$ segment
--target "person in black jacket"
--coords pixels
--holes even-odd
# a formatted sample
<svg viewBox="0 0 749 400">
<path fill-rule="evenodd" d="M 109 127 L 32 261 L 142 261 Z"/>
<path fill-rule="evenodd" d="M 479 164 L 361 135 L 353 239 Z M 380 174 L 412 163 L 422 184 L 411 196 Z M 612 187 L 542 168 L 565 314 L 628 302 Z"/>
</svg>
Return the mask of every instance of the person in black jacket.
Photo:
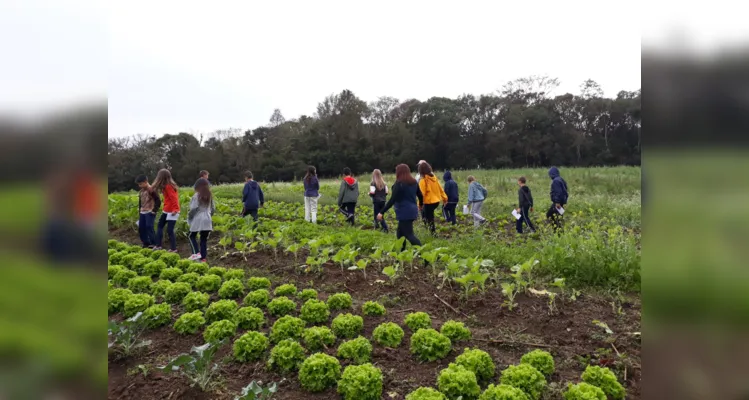
<svg viewBox="0 0 749 400">
<path fill-rule="evenodd" d="M 448 198 L 447 203 L 443 206 L 443 210 L 446 221 L 451 223 L 454 225 L 457 223 L 455 210 L 459 201 L 459 191 L 458 184 L 452 178 L 451 171 L 446 171 L 443 176 L 444 184 L 444 190 Z"/>
<path fill-rule="evenodd" d="M 419 216 L 417 201 L 423 202 L 423 197 L 415 178 L 411 175 L 410 168 L 405 164 L 399 164 L 396 168 L 396 182 L 392 187 L 391 196 L 384 208 L 376 217 L 379 221 L 383 220 L 383 216 L 390 208 L 394 206 L 398 225 L 396 235 L 398 239 L 405 237 L 407 241 L 413 245 L 421 246 L 421 243 L 414 233 L 413 228 L 413 223 Z M 406 242 L 404 241 L 401 251 L 405 250 L 406 246 Z"/>
<path fill-rule="evenodd" d="M 530 189 L 526 184 L 526 178 L 522 176 L 517 180 L 520 187 L 518 191 L 518 207 L 516 210 L 521 214 L 520 218 L 516 220 L 516 229 L 518 233 L 523 233 L 523 223 L 527 224 L 531 232 L 535 232 L 535 228 L 530 219 L 529 212 L 533 210 L 533 198 Z"/>
<path fill-rule="evenodd" d="M 253 174 L 249 170 L 244 172 L 246 182 L 243 189 L 242 197 L 243 205 L 242 216 L 245 217 L 249 215 L 251 216 L 256 223 L 258 220 L 258 209 L 264 205 L 264 194 L 259 184 L 253 180 Z"/>
<path fill-rule="evenodd" d="M 374 213 L 374 228 L 377 229 L 381 227 L 384 232 L 388 233 L 388 226 L 384 219 L 380 220 L 377 219 L 377 215 L 385 208 L 386 198 L 389 192 L 388 188 L 379 169 L 375 169 L 372 174 L 372 181 L 370 184 L 369 196 L 372 197 Z"/>
<path fill-rule="evenodd" d="M 561 229 L 561 219 L 562 215 L 560 210 L 567 204 L 568 196 L 567 185 L 563 178 L 561 178 L 560 173 L 557 167 L 551 167 L 548 172 L 548 174 L 552 181 L 551 183 L 550 194 L 552 204 L 546 214 L 547 219 L 551 220 L 555 230 Z"/>
</svg>

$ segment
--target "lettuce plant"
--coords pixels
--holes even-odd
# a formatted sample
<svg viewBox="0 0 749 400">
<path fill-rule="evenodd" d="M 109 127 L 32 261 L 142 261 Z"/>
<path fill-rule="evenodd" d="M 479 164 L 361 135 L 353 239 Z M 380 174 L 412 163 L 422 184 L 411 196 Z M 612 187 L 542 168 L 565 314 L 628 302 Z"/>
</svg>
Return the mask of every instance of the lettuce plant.
<svg viewBox="0 0 749 400">
<path fill-rule="evenodd" d="M 285 297 L 293 296 L 297 293 L 297 289 L 295 285 L 291 284 L 283 284 L 279 286 L 274 290 L 274 296 L 287 296 Z"/>
<path fill-rule="evenodd" d="M 386 314 L 386 310 L 384 306 L 378 302 L 372 301 L 366 301 L 362 306 L 362 314 L 369 316 L 382 316 Z"/>
<path fill-rule="evenodd" d="M 126 300 L 134 294 L 131 290 L 122 288 L 115 288 L 108 291 L 108 313 L 110 314 L 118 312 L 123 310 Z"/>
<path fill-rule="evenodd" d="M 247 282 L 247 288 L 250 290 L 266 289 L 267 290 L 271 288 L 271 282 L 268 278 L 262 277 L 250 277 Z"/>
<path fill-rule="evenodd" d="M 245 333 L 233 343 L 233 355 L 235 360 L 242 362 L 247 362 L 256 360 L 261 358 L 263 354 L 267 349 L 269 345 L 269 340 L 264 334 L 256 331 L 251 331 Z"/>
<path fill-rule="evenodd" d="M 546 387 L 547 383 L 542 373 L 532 366 L 528 364 L 520 364 L 518 365 L 512 365 L 502 371 L 500 381 L 501 384 L 512 386 L 522 390 L 526 393 L 531 400 L 538 400 Z"/>
<path fill-rule="evenodd" d="M 316 353 L 305 359 L 300 368 L 299 375 L 299 380 L 302 387 L 311 392 L 319 392 L 331 387 L 335 386 L 341 375 L 341 367 L 339 361 L 335 358 L 326 354 L 320 353 Z"/>
<path fill-rule="evenodd" d="M 143 312 L 149 307 L 154 304 L 154 297 L 149 294 L 142 293 L 140 294 L 134 294 L 128 297 L 124 304 L 124 308 L 123 313 L 125 317 L 130 317 L 134 316 L 138 312 Z"/>
<path fill-rule="evenodd" d="M 135 271 L 130 270 L 123 267 L 120 271 L 116 273 L 112 279 L 115 285 L 120 286 L 118 287 L 123 287 L 127 286 L 129 280 L 138 276 Z"/>
<path fill-rule="evenodd" d="M 332 331 L 327 327 L 311 327 L 303 330 L 302 337 L 303 341 L 307 349 L 311 351 L 319 351 L 334 345 L 336 337 Z"/>
<path fill-rule="evenodd" d="M 152 259 L 144 256 L 144 257 L 137 258 L 130 263 L 130 269 L 137 272 L 139 274 L 144 272 L 145 267 L 148 263 L 152 262 Z"/>
<path fill-rule="evenodd" d="M 449 320 L 444 323 L 440 329 L 440 333 L 450 338 L 453 343 L 470 340 L 472 335 L 470 330 L 466 328 L 463 322 Z"/>
<path fill-rule="evenodd" d="M 189 311 L 201 310 L 205 309 L 209 305 L 210 296 L 206 293 L 199 292 L 195 291 L 187 294 L 182 300 L 182 304 L 186 311 L 191 312 Z"/>
<path fill-rule="evenodd" d="M 227 299 L 233 299 L 241 297 L 244 292 L 244 286 L 239 279 L 231 279 L 224 282 L 221 286 L 218 292 L 220 298 Z"/>
<path fill-rule="evenodd" d="M 431 318 L 427 313 L 423 312 L 415 312 L 407 315 L 404 320 L 405 325 L 414 332 L 418 331 L 420 329 L 424 329 L 431 328 Z"/>
<path fill-rule="evenodd" d="M 607 400 L 607 396 L 602 389 L 596 386 L 583 382 L 575 385 L 569 384 L 563 395 L 565 400 Z"/>
<path fill-rule="evenodd" d="M 420 360 L 425 361 L 432 361 L 446 357 L 452 349 L 452 345 L 450 339 L 433 329 L 430 328 L 426 329 L 419 329 L 411 336 L 410 353 L 417 355 Z"/>
<path fill-rule="evenodd" d="M 151 285 L 151 294 L 157 297 L 164 297 L 166 292 L 167 288 L 172 285 L 172 281 L 168 280 L 164 280 L 160 279 Z"/>
<path fill-rule="evenodd" d="M 207 271 L 209 266 L 205 263 L 199 262 L 193 262 L 186 268 L 185 272 L 188 273 L 196 273 L 200 275 L 204 275 Z"/>
<path fill-rule="evenodd" d="M 304 350 L 300 344 L 296 341 L 291 339 L 285 339 L 276 344 L 271 351 L 270 357 L 268 361 L 268 366 L 269 368 L 278 370 L 284 373 L 292 371 L 297 369 L 304 359 Z"/>
<path fill-rule="evenodd" d="M 222 279 L 224 278 L 224 274 L 227 272 L 227 268 L 221 267 L 211 267 L 207 270 L 206 274 L 209 275 L 215 275 L 221 277 Z"/>
<path fill-rule="evenodd" d="M 165 303 L 157 304 L 151 306 L 144 311 L 142 316 L 145 326 L 149 328 L 155 328 L 163 326 L 167 324 L 171 321 L 172 315 L 172 309 L 170 305 Z"/>
<path fill-rule="evenodd" d="M 502 384 L 498 385 L 490 384 L 484 392 L 480 395 L 478 400 L 529 400 L 528 396 L 521 390 L 512 386 Z"/>
<path fill-rule="evenodd" d="M 445 394 L 448 399 L 476 400 L 480 394 L 481 390 L 478 384 L 476 376 L 472 371 L 458 364 L 450 363 L 448 368 L 441 370 L 438 376 L 437 384 L 440 391 Z"/>
<path fill-rule="evenodd" d="M 267 307 L 270 314 L 277 317 L 287 315 L 292 313 L 296 308 L 296 303 L 292 300 L 284 296 L 275 298 L 268 303 Z"/>
<path fill-rule="evenodd" d="M 231 320 L 221 320 L 212 323 L 206 328 L 203 334 L 205 341 L 210 343 L 214 343 L 230 338 L 235 335 L 237 327 L 236 323 Z"/>
<path fill-rule="evenodd" d="M 211 274 L 209 274 L 200 277 L 196 283 L 195 288 L 200 291 L 207 292 L 216 292 L 220 288 L 222 280 L 220 276 Z"/>
<path fill-rule="evenodd" d="M 142 274 L 146 276 L 159 276 L 160 274 L 167 266 L 165 262 L 160 260 L 155 260 L 157 261 L 152 261 L 144 265 Z"/>
<path fill-rule="evenodd" d="M 182 302 L 185 296 L 191 292 L 192 290 L 189 284 L 184 282 L 178 282 L 172 284 L 167 287 L 165 293 L 164 297 L 165 301 L 171 304 L 178 304 Z"/>
<path fill-rule="evenodd" d="M 133 265 L 134 261 L 145 257 L 139 254 L 135 253 L 129 253 L 124 256 L 120 259 L 119 264 L 123 265 L 129 269 L 133 269 Z"/>
<path fill-rule="evenodd" d="M 108 265 L 108 277 L 109 279 L 113 279 L 116 274 L 121 271 L 127 268 L 121 265 Z"/>
<path fill-rule="evenodd" d="M 285 316 L 278 319 L 273 325 L 271 329 L 270 338 L 272 342 L 277 343 L 285 339 L 292 339 L 297 340 L 301 338 L 305 326 L 305 322 L 298 318 L 290 316 Z"/>
<path fill-rule="evenodd" d="M 195 334 L 200 328 L 206 324 L 206 321 L 203 315 L 203 311 L 196 310 L 196 311 L 184 313 L 176 320 L 173 326 L 174 329 L 177 333 L 185 335 L 186 334 Z"/>
<path fill-rule="evenodd" d="M 362 365 L 351 365 L 346 367 L 338 383 L 338 393 L 342 395 L 345 400 L 378 400 L 382 398 L 383 380 L 382 371 L 371 364 L 367 363 Z"/>
<path fill-rule="evenodd" d="M 400 345 L 404 336 L 404 331 L 400 326 L 392 322 L 387 322 L 379 325 L 373 330 L 373 339 L 379 344 L 385 347 L 396 348 Z"/>
<path fill-rule="evenodd" d="M 238 304 L 233 300 L 219 300 L 210 304 L 206 310 L 205 317 L 208 323 L 210 323 L 221 320 L 232 320 L 238 308 Z"/>
<path fill-rule="evenodd" d="M 179 268 L 184 272 L 186 272 L 189 266 L 194 263 L 194 261 L 189 259 L 181 259 L 176 263 L 175 267 Z"/>
<path fill-rule="evenodd" d="M 170 267 L 161 271 L 160 276 L 159 274 L 159 279 L 164 280 L 164 279 L 172 281 L 176 281 L 179 277 L 183 275 L 183 271 L 179 268 L 175 267 Z"/>
<path fill-rule="evenodd" d="M 618 382 L 614 373 L 608 368 L 596 366 L 587 366 L 581 377 L 584 382 L 601 388 L 608 398 L 615 400 L 620 400 L 625 398 L 626 393 L 624 387 Z"/>
<path fill-rule="evenodd" d="M 348 313 L 346 314 L 341 314 L 335 317 L 332 322 L 331 327 L 337 337 L 346 338 L 355 338 L 360 334 L 363 328 L 363 318 L 360 316 Z"/>
<path fill-rule="evenodd" d="M 351 308 L 353 303 L 352 298 L 348 293 L 337 293 L 328 297 L 327 304 L 330 310 L 343 310 Z"/>
<path fill-rule="evenodd" d="M 269 300 L 269 293 L 267 289 L 257 289 L 247 294 L 243 301 L 245 305 L 257 307 L 262 308 L 268 304 Z"/>
<path fill-rule="evenodd" d="M 298 293 L 296 294 L 297 298 L 301 301 L 305 301 L 312 299 L 317 299 L 318 295 L 317 291 L 315 289 L 307 288 L 309 289 L 304 289 Z"/>
<path fill-rule="evenodd" d="M 187 283 L 191 285 L 191 287 L 196 287 L 197 283 L 201 276 L 197 273 L 193 272 L 183 273 L 180 277 L 177 278 L 176 282 L 183 282 Z"/>
<path fill-rule="evenodd" d="M 300 317 L 308 323 L 311 324 L 317 324 L 326 323 L 330 316 L 330 312 L 326 303 L 322 301 L 314 299 L 310 299 L 304 303 L 301 309 Z"/>
<path fill-rule="evenodd" d="M 430 387 L 420 387 L 406 395 L 406 400 L 447 400 L 446 396 L 437 390 Z"/>
<path fill-rule="evenodd" d="M 109 256 L 108 259 L 109 262 L 114 265 L 121 265 L 121 262 L 122 258 L 129 254 L 128 252 L 124 251 L 119 251 Z"/>
<path fill-rule="evenodd" d="M 235 268 L 230 268 L 225 272 L 223 277 L 225 281 L 226 280 L 237 279 L 241 281 L 244 281 L 245 277 L 245 271 L 241 269 Z"/>
<path fill-rule="evenodd" d="M 238 309 L 234 315 L 234 320 L 240 328 L 245 329 L 252 330 L 256 330 L 261 328 L 265 323 L 265 317 L 263 312 L 261 309 L 254 307 L 243 307 Z"/>
<path fill-rule="evenodd" d="M 159 257 L 159 260 L 163 261 L 168 267 L 176 267 L 177 263 L 181 260 L 179 254 L 174 253 L 166 252 Z"/>
<path fill-rule="evenodd" d="M 495 366 L 491 357 L 487 352 L 479 349 L 464 349 L 464 352 L 455 359 L 455 363 L 462 366 L 476 374 L 477 382 L 484 383 L 489 382 L 494 376 L 495 370 Z"/>
<path fill-rule="evenodd" d="M 523 355 L 521 358 L 521 364 L 528 364 L 536 368 L 540 372 L 546 376 L 549 376 L 553 374 L 555 370 L 555 365 L 554 360 L 550 353 L 542 350 L 537 349 Z"/>
<path fill-rule="evenodd" d="M 342 359 L 350 360 L 355 364 L 363 364 L 370 361 L 373 348 L 370 342 L 365 338 L 360 336 L 355 339 L 345 341 L 338 347 L 337 356 Z"/>
</svg>

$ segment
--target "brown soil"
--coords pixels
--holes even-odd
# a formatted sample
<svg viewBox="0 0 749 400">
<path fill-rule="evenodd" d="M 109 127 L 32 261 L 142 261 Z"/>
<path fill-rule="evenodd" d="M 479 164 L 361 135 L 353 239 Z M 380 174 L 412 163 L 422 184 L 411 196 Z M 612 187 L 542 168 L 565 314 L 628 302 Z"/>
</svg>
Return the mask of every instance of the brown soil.
<svg viewBox="0 0 749 400">
<path fill-rule="evenodd" d="M 546 297 L 520 295 L 515 301 L 520 305 L 512 311 L 499 307 L 505 299 L 497 288 L 490 288 L 485 295 L 474 295 L 465 302 L 458 291 L 447 287 L 441 289 L 424 267 L 413 268 L 392 284 L 386 283 L 387 277 L 376 272 L 377 268 L 371 268 L 366 280 L 361 272 L 342 271 L 339 267 L 328 265 L 322 274 L 303 274 L 295 265 L 293 257 L 279 254 L 278 260 L 274 260 L 272 254 L 257 252 L 247 261 L 235 255 L 222 260 L 210 260 L 212 264 L 246 269 L 248 276 L 270 276 L 275 286 L 281 283 L 295 283 L 299 289 L 311 287 L 317 289 L 322 300 L 334 292 L 347 291 L 354 297 L 354 313 L 360 314 L 361 304 L 368 300 L 380 300 L 389 309 L 384 317 L 365 317 L 364 336 L 371 338 L 372 331 L 380 322 L 395 321 L 405 328 L 406 336 L 398 349 L 384 349 L 375 344 L 372 363 L 382 370 L 384 377 L 383 399 L 400 399 L 419 386 L 435 386 L 438 372 L 449 364 L 465 347 L 478 347 L 490 353 L 496 365 L 496 380 L 503 369 L 512 364 L 517 364 L 524 353 L 537 348 L 550 351 L 555 358 L 556 372 L 548 380 L 552 382 L 545 398 L 561 399 L 561 392 L 568 382 L 577 383 L 587 362 L 607 366 L 616 371 L 627 390 L 627 399 L 639 399 L 641 378 L 640 361 L 641 344 L 638 337 L 631 334 L 640 331 L 640 299 L 635 296 L 619 304 L 599 296 L 583 294 L 575 301 L 559 298 L 556 302 L 557 312 L 550 314 Z M 127 359 L 109 358 L 109 399 L 231 399 L 250 381 L 281 382 L 275 399 L 340 399 L 334 388 L 314 395 L 302 389 L 295 374 L 284 376 L 266 370 L 264 361 L 241 364 L 230 360 L 231 345 L 220 350 L 218 359 L 226 358 L 226 363 L 222 364 L 220 386 L 209 394 L 190 387 L 186 379 L 176 374 L 163 374 L 154 367 L 165 364 L 171 357 L 189 351 L 192 346 L 203 344 L 202 335 L 180 336 L 169 325 L 147 333 L 144 338 L 154 341 L 144 353 Z M 411 333 L 403 324 L 404 315 L 413 311 L 425 311 L 432 317 L 433 327 L 437 329 L 448 319 L 463 321 L 472 330 L 473 339 L 468 342 L 455 344 L 452 353 L 443 360 L 426 363 L 419 362 L 409 351 Z M 110 231 L 112 237 L 133 244 L 138 244 L 137 234 L 131 230 Z M 190 256 L 189 245 L 180 239 L 178 251 L 182 257 Z M 593 320 L 604 321 L 613 331 L 614 335 L 606 335 L 603 329 L 593 324 Z M 149 367 L 147 377 L 135 370 L 140 363 Z M 275 319 L 270 317 L 264 333 Z M 330 348 L 327 353 L 335 355 L 335 348 Z"/>
</svg>

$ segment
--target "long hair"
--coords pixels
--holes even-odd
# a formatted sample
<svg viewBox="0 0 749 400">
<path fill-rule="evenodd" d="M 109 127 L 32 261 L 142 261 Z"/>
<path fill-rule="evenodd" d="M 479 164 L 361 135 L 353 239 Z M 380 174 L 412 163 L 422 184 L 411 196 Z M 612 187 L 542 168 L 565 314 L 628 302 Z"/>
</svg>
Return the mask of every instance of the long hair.
<svg viewBox="0 0 749 400">
<path fill-rule="evenodd" d="M 199 204 L 205 206 L 210 206 L 212 199 L 212 195 L 208 181 L 204 179 L 201 179 L 196 183 L 195 190 L 198 194 Z"/>
<path fill-rule="evenodd" d="M 416 180 L 411 174 L 410 167 L 406 164 L 400 164 L 396 166 L 396 182 L 400 182 L 406 184 L 416 184 Z"/>
<path fill-rule="evenodd" d="M 313 166 L 308 166 L 306 174 L 304 178 L 305 182 L 308 183 L 310 182 L 312 177 L 316 176 L 316 168 Z"/>
<path fill-rule="evenodd" d="M 381 172 L 379 169 L 375 169 L 372 174 L 372 178 L 374 185 L 377 189 L 378 190 L 382 190 L 386 185 Z"/>
<path fill-rule="evenodd" d="M 425 176 L 429 175 L 433 176 L 433 173 L 431 165 L 425 161 L 423 163 L 419 164 L 418 168 L 418 172 L 421 176 Z"/>
<path fill-rule="evenodd" d="M 156 191 L 163 192 L 164 188 L 168 185 L 172 186 L 175 190 L 178 190 L 178 187 L 175 181 L 174 181 L 170 172 L 167 168 L 159 170 L 155 179 L 152 186 Z"/>
</svg>

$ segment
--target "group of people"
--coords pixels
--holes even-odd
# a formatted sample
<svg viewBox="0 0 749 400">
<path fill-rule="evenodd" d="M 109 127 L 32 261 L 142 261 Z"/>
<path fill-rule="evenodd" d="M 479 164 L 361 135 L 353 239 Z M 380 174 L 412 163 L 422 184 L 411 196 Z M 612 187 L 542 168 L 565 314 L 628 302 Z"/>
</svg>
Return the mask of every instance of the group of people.
<svg viewBox="0 0 749 400">
<path fill-rule="evenodd" d="M 443 175 L 444 187 L 437 179 L 430 164 L 422 159 L 417 165 L 417 175 L 413 177 L 408 164 L 396 165 L 394 184 L 389 189 L 379 168 L 373 171 L 368 193 L 372 201 L 374 213 L 373 217 L 374 227 L 387 233 L 390 229 L 383 216 L 393 207 L 397 221 L 396 238 L 404 238 L 412 245 L 421 245 L 420 240 L 415 236 L 413 224 L 421 217 L 432 234 L 436 233 L 435 212 L 441 203 L 445 221 L 457 224 L 456 209 L 460 201 L 459 187 L 448 170 Z M 135 179 L 139 189 L 139 218 L 138 223 L 140 238 L 144 247 L 162 250 L 163 234 L 165 228 L 170 240 L 169 252 L 176 252 L 176 238 L 174 228 L 180 214 L 178 187 L 169 170 L 161 168 L 152 184 L 144 174 Z M 207 241 L 212 230 L 212 217 L 216 208 L 207 171 L 201 171 L 199 178 L 194 185 L 194 193 L 190 202 L 187 217 L 190 232 L 189 237 L 192 253 L 191 259 L 205 262 L 207 258 Z M 348 223 L 355 225 L 355 211 L 359 196 L 359 183 L 349 168 L 344 168 L 337 198 L 338 207 Z M 567 183 L 561 178 L 558 168 L 552 166 L 548 173 L 552 180 L 550 193 L 552 204 L 546 214 L 557 229 L 561 226 L 560 218 L 568 201 Z M 259 184 L 253 178 L 253 173 L 247 170 L 242 195 L 242 216 L 258 221 L 258 210 L 264 206 L 264 194 Z M 309 166 L 303 179 L 304 191 L 305 220 L 316 224 L 320 185 L 315 166 Z M 534 207 L 533 198 L 525 177 L 520 176 L 518 180 L 518 205 L 516 209 L 516 231 L 523 234 L 523 224 L 527 225 L 532 232 L 536 230 L 529 216 Z M 464 210 L 472 216 L 476 228 L 488 222 L 480 213 L 489 192 L 472 176 L 468 176 L 468 200 Z M 163 211 L 156 224 L 156 216 L 161 207 L 163 195 Z"/>
</svg>

